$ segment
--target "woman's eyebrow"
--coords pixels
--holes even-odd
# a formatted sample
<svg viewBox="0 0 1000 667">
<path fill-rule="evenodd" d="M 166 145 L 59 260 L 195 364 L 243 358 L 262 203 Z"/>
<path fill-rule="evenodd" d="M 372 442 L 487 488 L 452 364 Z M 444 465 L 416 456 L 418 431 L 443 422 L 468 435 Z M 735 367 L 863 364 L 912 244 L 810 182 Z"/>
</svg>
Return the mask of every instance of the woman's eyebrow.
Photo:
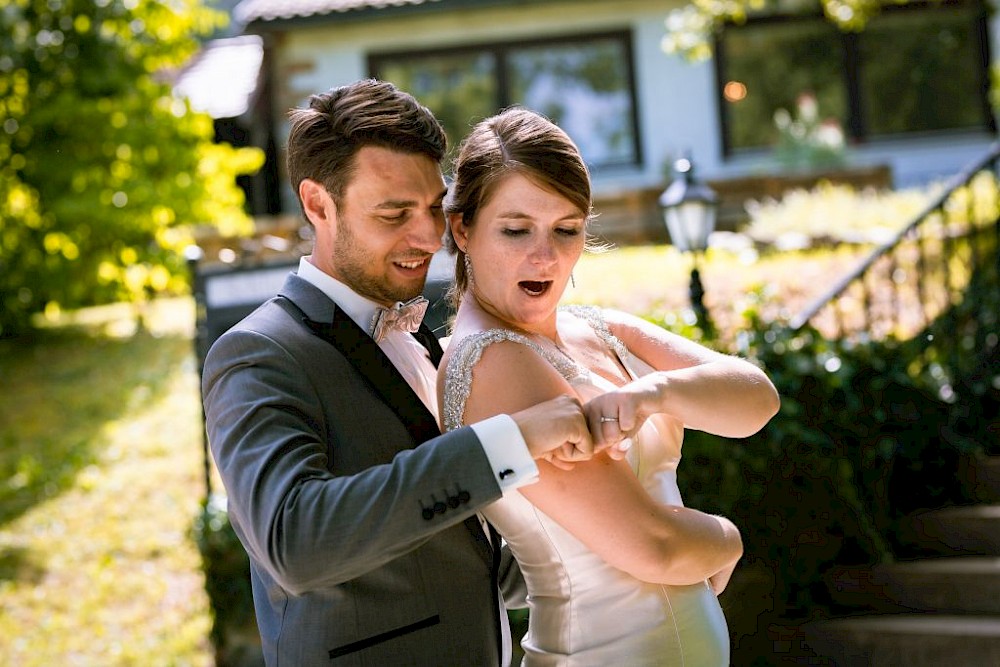
<svg viewBox="0 0 1000 667">
<path fill-rule="evenodd" d="M 513 209 L 508 211 L 503 211 L 497 214 L 498 218 L 514 220 L 531 220 L 535 217 L 528 213 L 517 209 Z M 557 222 L 570 221 L 578 221 L 584 219 L 585 217 L 582 213 L 576 212 L 572 212 L 555 221 Z"/>
</svg>

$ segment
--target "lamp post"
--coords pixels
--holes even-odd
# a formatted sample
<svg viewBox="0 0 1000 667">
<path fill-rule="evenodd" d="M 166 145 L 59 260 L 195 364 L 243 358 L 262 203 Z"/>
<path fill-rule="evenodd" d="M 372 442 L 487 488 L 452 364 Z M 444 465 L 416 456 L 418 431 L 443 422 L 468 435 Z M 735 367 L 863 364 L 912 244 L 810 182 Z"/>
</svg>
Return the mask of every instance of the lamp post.
<svg viewBox="0 0 1000 667">
<path fill-rule="evenodd" d="M 671 242 L 680 252 L 692 252 L 692 268 L 690 276 L 690 300 L 700 327 L 708 334 L 712 333 L 713 327 L 710 316 L 703 302 L 704 291 L 698 267 L 698 256 L 707 249 L 709 236 L 715 227 L 718 199 L 716 194 L 710 187 L 694 178 L 692 160 L 686 156 L 674 162 L 675 179 L 661 195 L 659 201 Z"/>
</svg>

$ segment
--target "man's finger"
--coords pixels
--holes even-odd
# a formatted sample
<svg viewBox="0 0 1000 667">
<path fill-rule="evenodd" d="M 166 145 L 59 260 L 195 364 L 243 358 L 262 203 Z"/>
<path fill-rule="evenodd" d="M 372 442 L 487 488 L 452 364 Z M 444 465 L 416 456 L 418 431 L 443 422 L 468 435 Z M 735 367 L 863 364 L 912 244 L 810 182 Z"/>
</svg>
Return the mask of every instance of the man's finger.
<svg viewBox="0 0 1000 667">
<path fill-rule="evenodd" d="M 547 460 L 552 466 L 562 470 L 567 471 L 571 470 L 575 467 L 575 463 L 563 460 L 558 457 L 553 457 Z"/>
</svg>

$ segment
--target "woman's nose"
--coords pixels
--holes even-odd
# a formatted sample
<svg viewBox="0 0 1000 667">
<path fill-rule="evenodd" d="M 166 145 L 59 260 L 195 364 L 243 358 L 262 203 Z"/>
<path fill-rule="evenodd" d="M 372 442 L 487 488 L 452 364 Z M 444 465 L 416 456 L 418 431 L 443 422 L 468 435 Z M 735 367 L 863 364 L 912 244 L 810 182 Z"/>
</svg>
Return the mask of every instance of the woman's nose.
<svg viewBox="0 0 1000 667">
<path fill-rule="evenodd" d="M 556 258 L 556 254 L 554 244 L 550 241 L 546 239 L 540 241 L 533 247 L 529 258 L 534 262 L 540 264 L 553 262 Z"/>
</svg>

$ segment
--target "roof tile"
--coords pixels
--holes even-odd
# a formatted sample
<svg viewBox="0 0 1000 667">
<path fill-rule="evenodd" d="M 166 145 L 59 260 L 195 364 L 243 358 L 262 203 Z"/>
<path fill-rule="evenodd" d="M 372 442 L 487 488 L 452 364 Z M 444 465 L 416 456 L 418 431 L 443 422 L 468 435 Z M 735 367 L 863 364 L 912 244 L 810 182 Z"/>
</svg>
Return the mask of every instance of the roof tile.
<svg viewBox="0 0 1000 667">
<path fill-rule="evenodd" d="M 261 22 L 347 12 L 365 9 L 379 9 L 412 5 L 420 5 L 441 0 L 243 0 L 234 9 L 234 15 L 238 22 L 246 24 L 256 21 Z"/>
</svg>

